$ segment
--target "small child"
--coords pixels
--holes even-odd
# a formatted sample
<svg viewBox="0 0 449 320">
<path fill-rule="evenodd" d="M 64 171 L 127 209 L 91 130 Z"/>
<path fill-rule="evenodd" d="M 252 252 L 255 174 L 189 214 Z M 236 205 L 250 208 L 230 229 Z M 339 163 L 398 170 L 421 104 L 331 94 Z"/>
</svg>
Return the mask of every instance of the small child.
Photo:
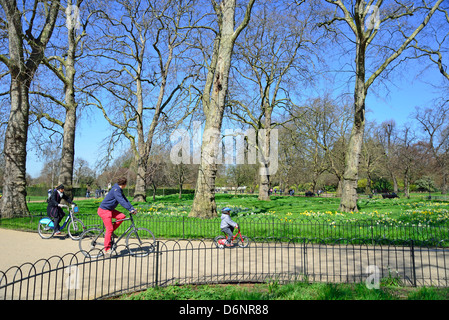
<svg viewBox="0 0 449 320">
<path fill-rule="evenodd" d="M 238 228 L 238 224 L 231 219 L 230 214 L 231 209 L 227 207 L 226 207 L 222 209 L 221 222 L 220 227 L 222 232 L 223 232 L 228 235 L 227 244 L 225 245 L 229 246 L 232 246 L 232 240 L 234 228 Z"/>
</svg>

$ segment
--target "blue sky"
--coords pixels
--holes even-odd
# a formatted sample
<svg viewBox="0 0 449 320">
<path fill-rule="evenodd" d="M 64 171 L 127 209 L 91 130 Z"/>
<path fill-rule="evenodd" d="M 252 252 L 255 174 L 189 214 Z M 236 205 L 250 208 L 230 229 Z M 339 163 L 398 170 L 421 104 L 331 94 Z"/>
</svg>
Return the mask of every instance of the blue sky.
<svg viewBox="0 0 449 320">
<path fill-rule="evenodd" d="M 89 112 L 89 116 L 81 118 L 79 122 L 79 127 L 76 132 L 75 145 L 75 158 L 81 158 L 89 162 L 89 167 L 93 169 L 96 163 L 101 157 L 102 141 L 109 136 L 109 125 L 103 116 L 101 112 L 91 107 L 91 112 Z M 28 150 L 27 161 L 27 173 L 31 175 L 34 179 L 39 176 L 44 164 L 44 161 L 37 158 L 34 150 Z"/>
</svg>

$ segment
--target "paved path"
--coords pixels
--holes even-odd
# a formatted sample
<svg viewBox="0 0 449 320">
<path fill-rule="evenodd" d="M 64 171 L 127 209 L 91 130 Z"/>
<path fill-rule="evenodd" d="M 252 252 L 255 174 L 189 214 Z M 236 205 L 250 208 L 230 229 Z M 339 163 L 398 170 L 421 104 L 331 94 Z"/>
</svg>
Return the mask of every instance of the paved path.
<svg viewBox="0 0 449 320">
<path fill-rule="evenodd" d="M 38 233 L 26 232 L 4 229 L 0 229 L 0 271 L 5 271 L 10 267 L 15 266 L 19 266 L 24 263 L 31 262 L 33 263 L 42 258 L 48 258 L 54 255 L 62 256 L 68 253 L 74 253 L 79 251 L 78 242 L 71 239 L 63 233 L 62 236 L 56 236 L 51 239 L 42 239 Z"/>
</svg>

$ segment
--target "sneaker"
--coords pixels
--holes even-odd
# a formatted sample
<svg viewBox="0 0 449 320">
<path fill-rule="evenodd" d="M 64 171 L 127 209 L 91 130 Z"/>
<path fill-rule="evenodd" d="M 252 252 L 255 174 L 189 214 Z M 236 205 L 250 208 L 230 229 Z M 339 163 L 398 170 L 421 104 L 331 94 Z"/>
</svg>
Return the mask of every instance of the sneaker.
<svg viewBox="0 0 449 320">
<path fill-rule="evenodd" d="M 55 231 L 54 235 L 59 235 L 62 233 L 59 231 Z"/>
<path fill-rule="evenodd" d="M 103 256 L 105 257 L 103 258 L 110 258 L 111 256 L 112 250 L 111 249 L 107 251 L 105 251 Z"/>
</svg>

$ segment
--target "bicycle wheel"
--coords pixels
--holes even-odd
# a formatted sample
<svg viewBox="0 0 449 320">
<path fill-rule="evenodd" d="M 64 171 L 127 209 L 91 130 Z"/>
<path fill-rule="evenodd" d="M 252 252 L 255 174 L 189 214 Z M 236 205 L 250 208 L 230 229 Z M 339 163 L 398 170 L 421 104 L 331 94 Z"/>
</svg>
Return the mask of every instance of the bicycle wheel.
<svg viewBox="0 0 449 320">
<path fill-rule="evenodd" d="M 86 257 L 91 258 L 96 258 L 104 254 L 104 230 L 101 228 L 89 228 L 85 232 L 81 234 L 79 241 L 79 249 Z"/>
<path fill-rule="evenodd" d="M 241 237 L 237 237 L 237 243 L 239 247 L 244 248 L 248 247 L 251 241 L 250 240 L 247 236 L 242 235 Z"/>
<path fill-rule="evenodd" d="M 137 256 L 142 257 L 146 256 L 155 250 L 155 238 L 152 232 L 145 228 L 136 228 L 127 235 L 126 241 L 126 245 L 128 249 L 131 254 Z"/>
<path fill-rule="evenodd" d="M 42 218 L 38 225 L 38 232 L 42 239 L 49 239 L 52 237 L 53 237 L 55 231 L 54 228 L 53 221 L 49 218 L 44 218 L 43 220 Z"/>
<path fill-rule="evenodd" d="M 222 235 L 221 235 L 214 237 L 213 243 L 214 243 L 216 247 L 221 249 L 224 248 L 224 245 L 219 243 L 219 240 L 226 239 L 226 237 Z"/>
<path fill-rule="evenodd" d="M 85 227 L 82 221 L 78 219 L 74 218 L 68 225 L 67 229 L 68 231 L 68 233 L 71 239 L 75 240 L 79 240 L 81 236 L 85 229 Z"/>
</svg>

